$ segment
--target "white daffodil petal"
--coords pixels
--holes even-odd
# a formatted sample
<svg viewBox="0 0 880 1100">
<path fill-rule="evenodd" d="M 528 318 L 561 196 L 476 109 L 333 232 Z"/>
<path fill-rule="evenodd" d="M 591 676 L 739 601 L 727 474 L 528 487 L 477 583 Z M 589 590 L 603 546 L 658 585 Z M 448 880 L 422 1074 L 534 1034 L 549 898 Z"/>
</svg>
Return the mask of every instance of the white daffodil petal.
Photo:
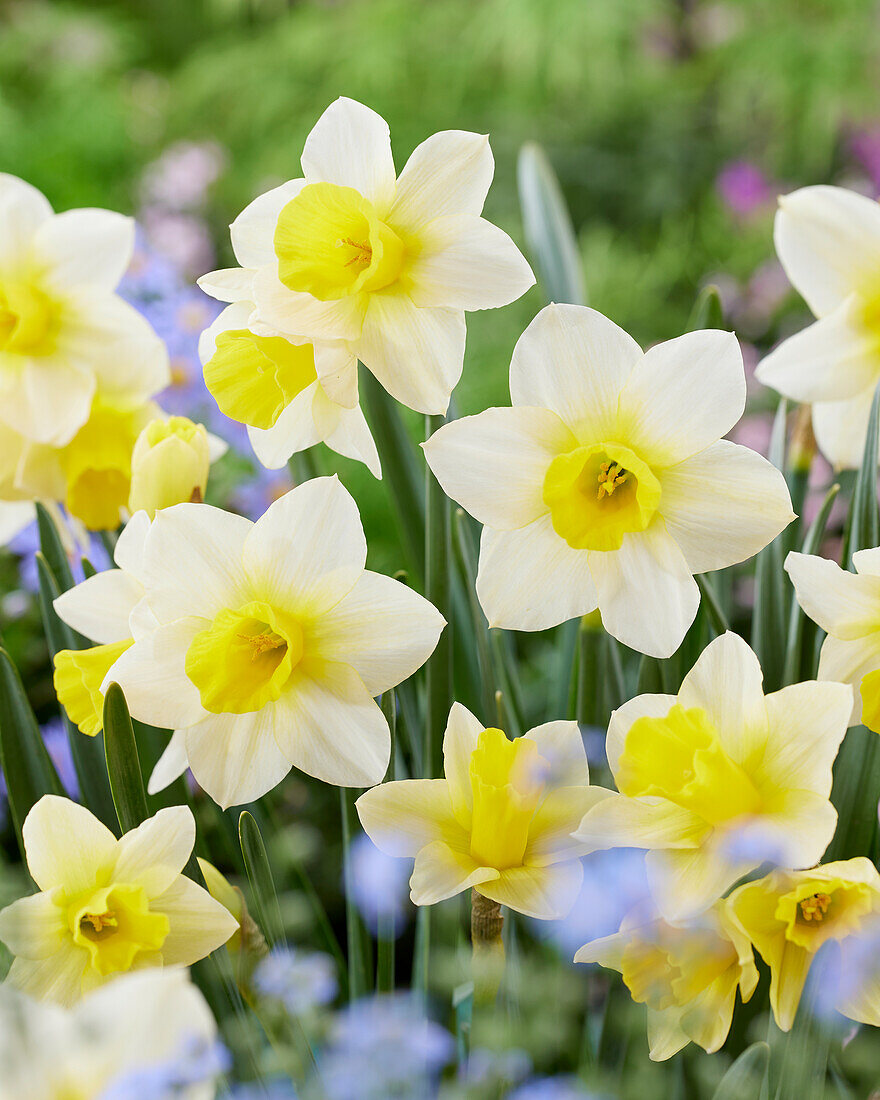
<svg viewBox="0 0 880 1100">
<path fill-rule="evenodd" d="M 101 690 L 105 690 L 110 683 L 117 682 L 123 690 L 131 714 L 140 721 L 162 728 L 185 728 L 203 719 L 207 713 L 202 706 L 199 691 L 185 673 L 186 654 L 195 635 L 209 625 L 208 620 L 189 617 L 164 624 L 140 638 L 118 658 L 109 671 Z"/>
<path fill-rule="evenodd" d="M 129 265 L 134 247 L 135 227 L 133 219 L 108 210 L 94 209 L 73 209 L 57 215 L 41 224 L 34 236 L 32 248 L 35 256 L 45 268 L 49 285 L 60 291 L 70 287 L 78 289 L 88 286 L 107 292 L 113 292 Z"/>
<path fill-rule="evenodd" d="M 321 434 L 316 425 L 312 409 L 319 383 L 315 382 L 298 393 L 282 412 L 273 426 L 267 430 L 248 426 L 248 436 L 257 458 L 267 469 L 279 469 L 285 466 L 291 456 L 320 442 Z"/>
<path fill-rule="evenodd" d="M 678 701 L 684 708 L 699 708 L 706 712 L 709 722 L 717 731 L 725 750 L 739 763 L 747 760 L 753 751 L 762 751 L 766 742 L 767 714 L 762 687 L 763 675 L 756 655 L 739 635 L 729 631 L 714 640 L 705 648 L 695 664 L 685 677 L 679 690 Z"/>
<path fill-rule="evenodd" d="M 867 574 L 855 574 L 843 569 L 834 562 L 819 556 L 790 552 L 785 559 L 785 569 L 794 585 L 798 602 L 805 613 L 825 631 L 841 640 L 855 640 L 875 633 L 880 627 L 880 577 Z"/>
<path fill-rule="evenodd" d="M 446 780 L 406 780 L 380 784 L 360 796 L 355 805 L 364 830 L 379 849 L 389 855 L 399 857 L 415 857 L 420 849 L 436 840 L 452 841 L 455 847 L 467 847 L 468 838 L 454 817 L 448 786 Z"/>
<path fill-rule="evenodd" d="M 323 440 L 329 448 L 346 457 L 362 462 L 378 480 L 382 478 L 382 471 L 379 455 L 369 427 L 360 406 L 349 409 L 341 408 L 337 425 Z"/>
<path fill-rule="evenodd" d="M 510 366 L 510 390 L 512 405 L 542 407 L 554 410 L 578 437 L 594 441 L 614 439 L 620 391 L 643 354 L 641 348 L 627 333 L 597 311 L 579 306 L 553 304 L 541 310 L 517 341 Z"/>
<path fill-rule="evenodd" d="M 291 762 L 279 746 L 276 736 L 279 709 L 271 704 L 258 711 L 243 714 L 214 714 L 185 730 L 185 751 L 188 764 L 198 784 L 223 808 L 253 801 L 277 786 L 290 770 Z"/>
<path fill-rule="evenodd" d="M 852 688 L 846 684 L 809 681 L 788 686 L 765 697 L 769 734 L 761 770 L 772 776 L 780 787 L 814 791 L 827 797 L 831 790 L 831 769 L 846 731 L 852 707 Z"/>
<path fill-rule="evenodd" d="M 252 292 L 256 307 L 249 326 L 258 333 L 260 324 L 268 326 L 269 331 L 291 337 L 334 341 L 338 340 L 353 341 L 358 339 L 362 333 L 366 303 L 364 295 L 349 295 L 340 299 L 321 301 L 304 292 L 293 291 L 280 282 L 274 265 L 259 269 L 254 276 Z"/>
<path fill-rule="evenodd" d="M 477 216 L 481 213 L 494 173 L 494 160 L 487 136 L 464 131 L 441 131 L 429 137 L 414 150 L 397 180 L 397 189 L 389 217 L 392 224 L 410 232 L 415 232 L 426 223 L 440 217 L 463 214 Z"/>
<path fill-rule="evenodd" d="M 146 540 L 151 524 L 149 517 L 144 511 L 138 511 L 129 520 L 118 537 L 113 555 L 116 565 L 122 570 L 140 580 L 142 571 Z"/>
<path fill-rule="evenodd" d="M 183 774 L 187 769 L 189 764 L 186 752 L 186 730 L 175 730 L 172 736 L 150 775 L 147 790 L 149 795 L 154 795 L 163 790 Z"/>
<path fill-rule="evenodd" d="M 665 658 L 675 652 L 696 615 L 700 600 L 699 591 L 682 553 L 661 522 L 656 521 L 642 533 L 626 535 L 619 551 L 595 552 L 589 554 L 590 569 L 598 595 L 598 603 L 605 629 L 624 644 L 650 656 Z"/>
<path fill-rule="evenodd" d="M 767 545 L 794 517 L 787 485 L 780 471 L 755 451 L 721 439 L 699 453 L 661 472 L 661 509 L 668 531 L 682 551 L 693 574 L 724 568 L 747 559 Z"/>
<path fill-rule="evenodd" d="M 160 621 L 168 622 L 190 615 L 210 618 L 225 607 L 239 606 L 251 599 L 242 562 L 242 555 L 246 540 L 254 525 L 245 518 L 208 505 L 183 503 L 159 511 L 153 521 L 145 550 L 143 576 L 150 606 Z"/>
<path fill-rule="evenodd" d="M 839 401 L 815 403 L 812 407 L 812 422 L 818 447 L 823 456 L 837 469 L 857 469 L 862 463 L 874 389 L 871 387 L 851 398 Z"/>
<path fill-rule="evenodd" d="M 88 951 L 72 945 L 57 954 L 41 960 L 31 960 L 21 957 L 14 958 L 6 979 L 9 984 L 36 999 L 51 1001 L 66 1007 L 72 1006 L 81 997 L 83 990 L 84 973 L 90 968 Z"/>
<path fill-rule="evenodd" d="M 586 813 L 574 834 L 585 853 L 619 847 L 686 849 L 697 848 L 707 833 L 706 823 L 693 812 L 666 801 L 641 798 L 628 798 L 610 791 Z"/>
<path fill-rule="evenodd" d="M 13 955 L 33 960 L 48 958 L 62 949 L 69 932 L 64 905 L 57 904 L 53 891 L 34 894 L 17 899 L 0 911 L 0 939 Z"/>
<path fill-rule="evenodd" d="M 837 681 L 854 686 L 853 705 L 848 725 L 856 725 L 861 721 L 862 709 L 862 701 L 860 687 L 863 677 L 880 668 L 880 634 L 875 633 L 872 637 L 848 641 L 829 635 L 823 642 L 820 654 L 818 678 L 823 681 Z"/>
<path fill-rule="evenodd" d="M 325 182 L 355 189 L 375 206 L 381 217 L 386 213 L 394 197 L 396 178 L 388 125 L 377 113 L 359 102 L 341 96 L 325 110 L 307 137 L 302 156 L 302 167 L 308 183 Z"/>
<path fill-rule="evenodd" d="M 548 514 L 517 531 L 497 531 L 486 527 L 482 532 L 476 591 L 490 626 L 521 630 L 542 630 L 595 610 L 598 600 L 587 552 L 573 549 L 555 532 Z"/>
<path fill-rule="evenodd" d="M 197 281 L 199 288 L 206 294 L 220 301 L 234 303 L 244 300 L 251 301 L 253 293 L 254 270 L 239 267 L 217 270 L 203 275 Z M 253 312 L 253 304 L 249 312 Z"/>
<path fill-rule="evenodd" d="M 0 547 L 4 546 L 16 535 L 35 521 L 36 515 L 34 504 L 28 501 L 0 501 Z"/>
<path fill-rule="evenodd" d="M 514 407 L 488 409 L 479 414 L 455 420 L 443 426 L 422 445 L 429 465 L 446 493 L 455 500 L 480 522 L 498 530 L 512 530 L 525 527 L 549 512 L 543 497 L 543 483 L 550 464 L 557 455 L 576 447 L 576 440 L 558 415 L 547 409 Z"/>
<path fill-rule="evenodd" d="M 194 817 L 189 807 L 175 806 L 161 809 L 134 829 L 124 834 L 119 842 L 114 875 L 117 881 L 141 885 L 149 897 L 154 897 L 166 891 L 182 871 L 193 849 L 196 834 Z"/>
<path fill-rule="evenodd" d="M 808 403 L 843 400 L 853 397 L 876 384 L 878 373 L 877 336 L 859 322 L 860 311 L 864 308 L 855 296 L 850 296 L 831 313 L 784 340 L 757 366 L 756 377 L 760 382 L 795 400 Z"/>
<path fill-rule="evenodd" d="M 325 395 L 334 404 L 350 410 L 358 407 L 358 383 L 357 358 L 347 345 L 340 343 L 318 342 L 313 344 L 316 374 Z"/>
<path fill-rule="evenodd" d="M 422 848 L 416 856 L 413 873 L 410 881 L 412 902 L 418 905 L 431 905 L 469 889 L 499 878 L 499 872 L 493 868 L 481 866 L 467 854 L 453 849 L 443 841 L 436 840 Z"/>
<path fill-rule="evenodd" d="M 454 215 L 435 219 L 421 229 L 419 235 L 420 251 L 408 269 L 412 300 L 418 307 L 446 307 L 468 311 L 501 307 L 521 297 L 536 281 L 531 269 L 514 242 L 504 231 L 482 218 L 465 215 Z"/>
<path fill-rule="evenodd" d="M 120 569 L 111 569 L 92 576 L 56 597 L 53 603 L 56 612 L 65 623 L 98 644 L 106 644 L 124 640 L 132 636 L 128 619 L 134 607 L 143 596 L 143 586 L 128 573 Z"/>
<path fill-rule="evenodd" d="M 880 261 L 880 207 L 872 199 L 843 188 L 826 186 L 810 186 L 781 197 L 774 227 L 774 241 L 777 254 L 790 280 L 817 317 L 832 312 L 867 277 L 875 278 Z"/>
<path fill-rule="evenodd" d="M 310 653 L 331 661 L 340 661 L 353 666 L 372 696 L 377 696 L 405 680 L 423 665 L 435 648 L 445 621 L 433 605 L 407 586 L 382 574 L 365 571 L 348 594 L 318 620 L 309 636 Z"/>
<path fill-rule="evenodd" d="M 170 930 L 161 948 L 163 966 L 189 966 L 223 945 L 239 928 L 238 922 L 226 908 L 212 898 L 208 892 L 184 875 L 179 875 L 168 889 L 152 902 L 157 910 L 166 914 L 170 922 Z"/>
<path fill-rule="evenodd" d="M 42 193 L 25 181 L 6 173 L 0 173 L 0 261 L 4 266 L 19 262 L 30 250 L 32 240 L 39 227 L 53 216 L 52 207 Z"/>
<path fill-rule="evenodd" d="M 40 890 L 49 891 L 62 882 L 69 892 L 94 888 L 95 867 L 111 866 L 115 857 L 117 841 L 113 834 L 89 810 L 66 798 L 46 794 L 30 810 L 23 825 L 22 832 L 29 873 Z"/>
<path fill-rule="evenodd" d="M 577 859 L 545 866 L 531 866 L 515 867 L 501 872 L 499 878 L 476 884 L 479 892 L 485 896 L 528 916 L 538 919 L 557 920 L 568 915 L 580 891 L 583 881 L 583 867 Z"/>
<path fill-rule="evenodd" d="M 445 414 L 451 394 L 460 377 L 463 363 L 466 332 L 464 314 L 458 310 L 442 308 L 419 308 L 404 294 L 372 294 L 358 347 L 359 358 L 394 398 L 416 411 L 428 414 Z"/>
<path fill-rule="evenodd" d="M 31 359 L 22 364 L 14 362 L 15 376 L 5 369 L 0 370 L 0 419 L 10 428 L 34 442 L 60 447 L 68 443 L 88 418 L 95 391 L 96 382 L 93 374 L 71 362 L 60 362 L 57 357 L 44 360 Z"/>
<path fill-rule="evenodd" d="M 664 919 L 670 922 L 686 919 L 706 909 L 724 893 L 741 876 L 751 870 L 751 866 L 731 863 L 708 843 L 693 850 L 678 850 L 666 849 L 649 851 L 644 859 L 651 893 Z"/>
<path fill-rule="evenodd" d="M 295 672 L 290 690 L 279 701 L 279 715 L 276 726 L 276 737 L 282 750 L 293 765 L 310 775 L 338 786 L 367 787 L 380 782 L 387 770 L 390 753 L 390 732 L 386 720 L 353 668 L 344 664 L 309 660 Z"/>
<path fill-rule="evenodd" d="M 232 247 L 239 264 L 244 268 L 252 269 L 275 265 L 277 261 L 274 250 L 274 234 L 279 215 L 286 204 L 297 195 L 305 184 L 305 180 L 300 179 L 287 182 L 259 196 L 251 202 L 233 222 L 230 227 Z M 204 277 L 207 285 L 199 284 L 206 293 L 213 293 L 208 287 L 219 287 L 225 292 L 231 288 L 230 278 L 226 277 L 226 272 L 216 272 Z M 236 285 L 243 284 L 245 279 L 236 277 Z M 247 297 L 247 294 L 237 294 L 236 298 Z"/>
<path fill-rule="evenodd" d="M 586 752 L 578 721 L 558 720 L 540 725 L 528 731 L 525 735 L 535 743 L 542 758 L 549 764 L 550 768 L 545 780 L 549 785 L 558 786 L 585 785 L 589 783 L 589 772 Z"/>
<path fill-rule="evenodd" d="M 601 800 L 612 796 L 612 792 L 600 787 L 577 785 L 556 788 L 547 796 L 536 812 L 529 827 L 529 839 L 523 859 L 524 865 L 542 867 L 578 857 L 584 853 L 584 846 L 575 834 L 584 815 Z"/>
<path fill-rule="evenodd" d="M 325 612 L 351 591 L 363 570 L 366 557 L 366 543 L 356 503 L 336 476 L 312 479 L 299 485 L 274 502 L 253 527 L 244 544 L 243 561 L 252 586 L 270 604 L 312 616 Z"/>
<path fill-rule="evenodd" d="M 741 349 L 734 333 L 718 330 L 700 330 L 651 347 L 634 367 L 619 397 L 620 436 L 650 466 L 662 467 L 678 463 L 714 443 L 738 421 L 745 409 L 746 388 Z M 683 416 L 683 408 L 699 409 L 699 415 Z"/>
</svg>

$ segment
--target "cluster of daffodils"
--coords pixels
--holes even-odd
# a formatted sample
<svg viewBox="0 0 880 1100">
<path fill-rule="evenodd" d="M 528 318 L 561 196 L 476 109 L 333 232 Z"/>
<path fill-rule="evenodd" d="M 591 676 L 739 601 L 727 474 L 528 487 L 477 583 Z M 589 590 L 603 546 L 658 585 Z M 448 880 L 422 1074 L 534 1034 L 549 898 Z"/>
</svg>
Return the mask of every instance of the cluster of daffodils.
<svg viewBox="0 0 880 1100">
<path fill-rule="evenodd" d="M 664 1060 L 692 1041 L 713 1052 L 726 1041 L 736 1000 L 755 993 L 757 952 L 771 971 L 770 1003 L 780 1028 L 791 1028 L 814 957 L 828 943 L 851 957 L 880 921 L 880 875 L 865 857 L 821 864 L 836 827 L 831 768 L 850 724 L 880 729 L 880 548 L 855 554 L 853 574 L 819 558 L 791 553 L 786 564 L 802 607 L 826 632 L 817 679 L 765 694 L 759 660 L 738 634 L 724 633 L 705 648 L 675 694 L 639 694 L 612 713 L 605 748 L 616 790 L 592 784 L 578 723 L 551 720 L 513 739 L 454 702 L 443 741 L 443 778 L 388 780 L 391 734 L 380 699 L 429 661 L 446 624 L 440 611 L 407 584 L 366 568 L 367 546 L 357 504 L 335 476 L 307 480 L 274 502 L 255 523 L 203 502 L 209 466 L 218 449 L 201 424 L 162 415 L 152 399 L 168 381 L 166 354 L 144 321 L 113 293 L 131 253 L 132 223 L 100 210 L 54 215 L 42 195 L 20 181 L 0 176 L 0 501 L 0 533 L 37 499 L 60 502 L 90 529 L 119 528 L 112 567 L 57 597 L 56 615 L 93 645 L 55 654 L 55 689 L 73 725 L 89 738 L 101 734 L 105 693 L 118 683 L 134 718 L 169 734 L 147 790 L 160 793 L 189 768 L 197 786 L 224 809 L 261 798 L 294 768 L 328 784 L 366 789 L 355 802 L 363 828 L 383 853 L 413 859 L 412 901 L 430 906 L 468 890 L 490 923 L 503 906 L 545 921 L 567 915 L 580 893 L 583 855 L 619 847 L 645 848 L 650 900 L 627 915 L 617 932 L 582 946 L 575 959 L 618 969 L 633 998 L 647 1007 L 651 1057 Z M 784 477 L 767 459 L 724 438 L 744 413 L 746 390 L 740 345 L 727 331 L 696 331 L 645 350 L 604 315 L 581 306 L 548 305 L 516 342 L 509 373 L 510 404 L 445 424 L 423 444 L 427 464 L 444 490 L 483 525 L 475 593 L 491 627 L 538 632 L 598 610 L 607 633 L 645 656 L 666 659 L 680 647 L 701 603 L 697 576 L 745 561 L 773 541 L 795 516 Z M 398 177 L 385 122 L 365 106 L 340 98 L 326 110 L 304 144 L 301 176 L 255 199 L 230 227 L 238 267 L 205 275 L 199 285 L 228 305 L 200 339 L 205 381 L 222 412 L 245 425 L 257 459 L 272 468 L 319 441 L 381 475 L 379 453 L 358 401 L 359 361 L 391 397 L 424 414 L 444 414 L 463 367 L 466 312 L 511 303 L 535 281 L 510 237 L 480 216 L 495 167 L 486 137 L 458 131 L 438 133 L 417 148 Z M 47 794 L 30 809 L 21 832 L 35 892 L 0 911 L 0 938 L 14 955 L 0 1009 L 17 1020 L 18 1047 L 83 1045 L 74 1080 L 65 1059 L 38 1081 L 18 1059 L 9 1094 L 97 1095 L 141 1054 L 164 1059 L 184 1034 L 210 1044 L 214 1025 L 182 969 L 247 931 L 247 911 L 213 866 L 200 860 L 210 895 L 186 874 L 196 828 L 189 808 L 168 807 L 117 839 L 85 806 Z M 813 408 L 819 446 L 840 466 L 859 461 L 870 398 L 880 376 L 880 206 L 834 188 L 810 188 L 783 201 L 775 236 L 786 269 L 820 319 L 765 359 L 760 377 Z M 880 983 L 842 991 L 835 1007 L 853 1020 L 880 1025 Z M 107 1013 L 112 1043 L 80 1040 Z M 132 1034 L 149 1034 L 150 1052 L 132 1049 Z"/>
</svg>

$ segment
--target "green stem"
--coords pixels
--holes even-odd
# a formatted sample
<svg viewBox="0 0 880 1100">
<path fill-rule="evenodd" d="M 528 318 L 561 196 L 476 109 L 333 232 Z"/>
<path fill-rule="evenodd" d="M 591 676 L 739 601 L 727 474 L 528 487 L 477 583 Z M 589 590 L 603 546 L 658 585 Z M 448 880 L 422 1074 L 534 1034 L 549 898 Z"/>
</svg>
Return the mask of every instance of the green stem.
<svg viewBox="0 0 880 1100">
<path fill-rule="evenodd" d="M 354 802 L 358 792 L 347 788 L 340 788 L 340 807 L 341 813 L 347 944 L 348 964 L 348 987 L 350 1001 L 363 996 L 368 992 L 370 983 L 368 978 L 371 968 L 367 955 L 367 939 L 363 923 L 354 900 L 350 854 L 351 838 L 356 815 Z"/>
<path fill-rule="evenodd" d="M 696 575 L 695 579 L 700 591 L 702 601 L 711 623 L 717 634 L 723 634 L 729 630 L 729 625 L 710 581 L 703 575 Z"/>
<path fill-rule="evenodd" d="M 453 699 L 452 687 L 450 601 L 450 553 L 449 508 L 448 501 L 430 469 L 426 469 L 425 575 L 427 599 L 444 615 L 448 622 L 426 667 L 427 687 L 427 708 L 424 735 L 423 765 L 425 778 L 432 778 L 440 774 L 442 735 Z M 426 437 L 430 437 L 444 422 L 441 416 L 426 417 Z"/>
</svg>

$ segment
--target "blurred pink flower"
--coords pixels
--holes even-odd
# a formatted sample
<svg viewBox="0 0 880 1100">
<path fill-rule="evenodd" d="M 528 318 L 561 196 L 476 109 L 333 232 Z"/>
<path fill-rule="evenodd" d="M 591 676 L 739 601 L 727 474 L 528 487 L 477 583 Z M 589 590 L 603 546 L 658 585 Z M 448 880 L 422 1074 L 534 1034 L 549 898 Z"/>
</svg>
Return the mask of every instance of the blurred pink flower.
<svg viewBox="0 0 880 1100">
<path fill-rule="evenodd" d="M 775 200 L 776 189 L 757 166 L 750 162 L 741 160 L 731 162 L 723 168 L 716 180 L 716 187 L 723 201 L 736 216 L 747 217 L 771 205 Z"/>
<path fill-rule="evenodd" d="M 227 159 L 225 150 L 216 142 L 179 142 L 166 149 L 159 158 L 145 169 L 141 185 L 143 200 L 146 207 L 159 206 L 168 211 L 177 212 L 196 210 L 204 205 L 208 188 L 220 175 L 225 167 Z"/>
</svg>

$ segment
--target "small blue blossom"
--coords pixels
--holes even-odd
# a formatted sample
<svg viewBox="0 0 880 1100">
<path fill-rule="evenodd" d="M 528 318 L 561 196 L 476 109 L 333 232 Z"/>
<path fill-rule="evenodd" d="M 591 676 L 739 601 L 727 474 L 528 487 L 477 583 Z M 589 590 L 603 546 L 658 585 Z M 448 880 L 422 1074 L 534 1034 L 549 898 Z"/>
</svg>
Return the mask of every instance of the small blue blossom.
<svg viewBox="0 0 880 1100">
<path fill-rule="evenodd" d="M 588 1091 L 582 1083 L 572 1076 L 561 1076 L 557 1077 L 537 1077 L 526 1082 L 508 1096 L 508 1100 L 608 1100 L 592 1092 Z"/>
<path fill-rule="evenodd" d="M 485 1089 L 489 1088 L 510 1087 L 524 1080 L 532 1069 L 532 1059 L 526 1051 L 516 1048 L 504 1051 L 493 1051 L 482 1048 L 476 1048 L 471 1051 L 460 1072 L 460 1078 L 468 1087 Z"/>
<path fill-rule="evenodd" d="M 234 1086 L 228 1094 L 224 1094 L 227 1100 L 297 1100 L 297 1094 L 291 1082 L 285 1079 L 280 1078 L 265 1082 L 253 1082 Z"/>
<path fill-rule="evenodd" d="M 68 796 L 73 800 L 77 800 L 79 796 L 79 786 L 67 731 L 62 718 L 57 718 L 45 723 L 41 728 L 42 737 L 63 786 Z"/>
<path fill-rule="evenodd" d="M 414 908 L 408 899 L 409 890 L 408 883 L 412 868 L 412 861 L 391 857 L 380 851 L 366 834 L 359 834 L 351 844 L 349 854 L 350 859 L 351 895 L 365 922 L 375 935 L 384 919 L 393 936 L 400 936 Z"/>
<path fill-rule="evenodd" d="M 301 952 L 293 948 L 278 947 L 259 963 L 254 974 L 254 986 L 261 995 L 281 1001 L 291 1015 L 300 1016 L 332 1001 L 338 992 L 334 961 L 326 954 Z"/>
<path fill-rule="evenodd" d="M 880 918 L 875 918 L 841 941 L 829 940 L 821 946 L 812 962 L 805 987 L 804 1002 L 818 1018 L 829 1024 L 849 1024 L 841 1015 L 838 1007 L 864 1000 L 866 993 L 880 986 Z"/>
</svg>

